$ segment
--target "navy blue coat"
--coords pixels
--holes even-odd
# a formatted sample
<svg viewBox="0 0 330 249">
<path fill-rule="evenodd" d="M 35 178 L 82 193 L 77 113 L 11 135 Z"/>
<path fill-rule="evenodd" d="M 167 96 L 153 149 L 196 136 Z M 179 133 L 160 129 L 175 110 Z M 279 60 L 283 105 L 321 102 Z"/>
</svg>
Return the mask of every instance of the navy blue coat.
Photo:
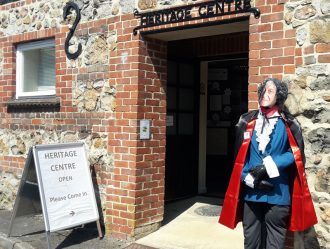
<svg viewBox="0 0 330 249">
<path fill-rule="evenodd" d="M 289 182 L 288 174 L 286 169 L 294 164 L 294 157 L 288 141 L 288 137 L 283 119 L 279 118 L 270 137 L 271 139 L 267 146 L 264 155 L 258 148 L 258 143 L 256 140 L 256 131 L 254 131 L 251 141 L 249 151 L 246 158 L 242 174 L 242 180 L 244 180 L 250 168 L 252 168 L 263 163 L 263 158 L 268 155 L 270 155 L 275 163 L 279 171 L 279 176 L 274 178 L 268 179 L 268 181 L 274 184 L 274 190 L 270 192 L 266 192 L 248 187 L 244 184 L 243 197 L 246 201 L 263 202 L 279 205 L 290 205 L 291 201 L 290 197 Z"/>
</svg>

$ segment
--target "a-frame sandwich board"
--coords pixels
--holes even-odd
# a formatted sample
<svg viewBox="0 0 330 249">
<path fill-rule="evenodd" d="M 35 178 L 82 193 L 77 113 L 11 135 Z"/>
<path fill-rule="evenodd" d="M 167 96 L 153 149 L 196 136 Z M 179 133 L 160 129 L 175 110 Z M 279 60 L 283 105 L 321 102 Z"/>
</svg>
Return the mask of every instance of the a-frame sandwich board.
<svg viewBox="0 0 330 249">
<path fill-rule="evenodd" d="M 38 214 L 42 212 L 44 219 L 48 248 L 51 249 L 50 238 L 50 232 L 53 232 L 96 221 L 99 235 L 102 239 L 102 234 L 96 200 L 84 143 L 82 142 L 73 143 L 40 145 L 33 146 L 29 151 L 15 202 L 9 227 L 8 236 L 12 234 L 13 223 L 15 218 L 21 216 Z"/>
</svg>

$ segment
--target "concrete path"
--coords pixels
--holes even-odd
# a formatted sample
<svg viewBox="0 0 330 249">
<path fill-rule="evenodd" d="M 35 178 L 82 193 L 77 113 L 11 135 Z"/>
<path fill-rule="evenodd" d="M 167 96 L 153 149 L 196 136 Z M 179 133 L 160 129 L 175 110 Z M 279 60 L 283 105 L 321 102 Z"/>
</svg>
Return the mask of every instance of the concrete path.
<svg viewBox="0 0 330 249">
<path fill-rule="evenodd" d="M 164 225 L 157 231 L 137 241 L 122 241 L 106 237 L 101 240 L 97 237 L 97 232 L 96 225 L 92 223 L 82 228 L 75 228 L 52 233 L 51 238 L 52 248 L 56 249 L 65 248 L 77 248 L 82 249 L 86 248 L 105 249 L 121 249 L 125 248 L 130 249 L 243 249 L 243 241 L 242 228 L 240 224 L 235 230 L 231 230 L 217 223 L 220 210 L 221 199 L 197 196 L 192 198 L 167 204 L 165 208 L 165 216 Z M 47 245 L 45 237 L 43 220 L 41 216 L 25 217 L 17 218 L 14 224 L 12 237 L 7 236 L 11 212 L 4 210 L 0 210 L 0 249 L 46 249 Z"/>
<path fill-rule="evenodd" d="M 219 213 L 216 210 L 220 211 L 220 206 L 203 202 L 203 200 L 199 200 L 167 224 L 163 226 L 157 231 L 135 242 L 136 243 L 160 249 L 243 249 L 243 236 L 242 225 L 240 222 L 236 229 L 232 230 L 223 226 L 218 223 Z M 214 212 L 218 213 L 214 217 Z M 204 211 L 206 216 L 202 215 Z"/>
</svg>

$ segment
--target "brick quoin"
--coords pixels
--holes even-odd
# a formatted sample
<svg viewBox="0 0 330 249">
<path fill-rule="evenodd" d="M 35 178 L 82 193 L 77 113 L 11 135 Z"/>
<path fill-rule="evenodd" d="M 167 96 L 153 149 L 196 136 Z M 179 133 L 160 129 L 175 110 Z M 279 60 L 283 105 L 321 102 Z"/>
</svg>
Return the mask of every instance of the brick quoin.
<svg viewBox="0 0 330 249">
<path fill-rule="evenodd" d="M 295 30 L 284 30 L 283 10 L 285 1 L 281 2 L 276 0 L 256 0 L 256 6 L 265 11 L 261 13 L 261 18 L 257 20 L 251 20 L 254 17 L 250 17 L 250 28 L 249 26 L 250 37 L 255 37 L 256 31 L 260 36 L 258 41 L 249 42 L 249 54 L 255 54 L 258 50 L 260 53 L 260 57 L 259 61 L 253 57 L 249 57 L 249 68 L 253 67 L 254 72 L 258 71 L 259 75 L 251 75 L 249 72 L 249 100 L 248 107 L 250 110 L 259 108 L 256 98 L 257 88 L 257 84 L 261 83 L 266 77 L 277 77 L 281 79 L 284 74 L 294 74 L 297 66 L 302 65 L 302 57 L 301 49 L 296 49 Z M 293 233 L 288 232 L 285 245 L 285 249 L 292 249 L 294 240 Z M 319 46 L 316 48 L 320 51 L 327 50 L 327 45 Z M 319 60 L 326 60 L 326 57 L 319 57 Z M 271 8 L 266 8 L 267 6 Z"/>
<path fill-rule="evenodd" d="M 326 54 L 324 55 L 319 55 L 318 58 L 318 62 L 321 63 L 330 63 L 330 54 Z"/>
<path fill-rule="evenodd" d="M 320 43 L 321 44 L 317 44 L 316 47 L 316 52 L 319 53 L 330 53 L 330 44 Z"/>
<path fill-rule="evenodd" d="M 254 20 L 252 16 L 250 18 L 250 37 L 254 36 L 256 31 L 260 36 L 259 41 L 251 42 L 249 44 L 250 55 L 260 51 L 260 59 L 249 58 L 249 67 L 253 67 L 255 72 L 259 68 L 259 75 L 252 76 L 250 73 L 249 78 L 249 84 L 260 84 L 264 78 L 279 76 L 280 79 L 283 74 L 291 74 L 295 72 L 294 66 L 298 63 L 295 59 L 294 54 L 294 50 L 296 45 L 295 38 L 295 30 L 284 31 L 283 9 L 283 5 L 276 0 L 270 1 L 272 0 L 266 1 L 261 0 L 256 2 L 256 6 L 263 9 L 260 19 Z M 249 101 L 249 109 L 255 109 L 257 107 L 254 101 Z M 268 5 L 270 8 L 262 8 Z"/>
<path fill-rule="evenodd" d="M 110 65 L 117 64 L 116 68 L 110 68 L 110 74 L 123 76 L 118 79 L 116 109 L 118 118 L 114 123 L 114 137 L 118 139 L 116 143 L 109 139 L 109 150 L 119 156 L 114 163 L 114 169 L 110 183 L 107 187 L 107 207 L 113 211 L 106 215 L 106 228 L 113 236 L 124 238 L 137 235 L 136 229 L 158 223 L 162 220 L 164 211 L 165 145 L 166 138 L 165 129 L 157 129 L 156 127 L 165 127 L 166 118 L 166 44 L 152 39 L 142 39 L 139 35 L 134 36 L 132 31 L 136 24 L 132 15 L 127 15 L 122 33 L 118 37 L 118 51 L 110 53 Z M 139 141 L 138 136 L 140 119 L 151 119 L 151 140 Z M 127 64 L 123 66 L 119 64 L 124 53 L 128 53 Z M 126 136 L 121 135 L 123 131 L 127 129 Z M 128 177 L 122 177 L 124 172 Z M 121 150 L 122 146 L 128 150 Z"/>
</svg>

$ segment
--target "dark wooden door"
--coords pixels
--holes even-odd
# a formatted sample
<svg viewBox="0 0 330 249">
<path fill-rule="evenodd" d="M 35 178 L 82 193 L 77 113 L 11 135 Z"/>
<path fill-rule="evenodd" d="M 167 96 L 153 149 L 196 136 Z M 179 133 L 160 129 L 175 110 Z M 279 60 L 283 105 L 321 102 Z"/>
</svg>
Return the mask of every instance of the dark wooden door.
<svg viewBox="0 0 330 249">
<path fill-rule="evenodd" d="M 167 117 L 166 154 L 165 183 L 165 201 L 178 199 L 197 194 L 197 183 L 198 145 L 197 108 L 199 103 L 198 96 L 198 91 L 196 91 L 196 67 L 193 63 L 168 61 L 168 73 L 167 96 Z"/>
<path fill-rule="evenodd" d="M 248 57 L 242 59 L 234 58 L 227 60 L 209 62 L 208 71 L 208 86 L 207 97 L 208 101 L 207 112 L 207 138 L 206 173 L 206 185 L 208 193 L 213 193 L 219 195 L 223 195 L 227 188 L 232 170 L 234 157 L 233 153 L 233 149 L 235 137 L 235 126 L 241 114 L 248 110 Z"/>
</svg>

